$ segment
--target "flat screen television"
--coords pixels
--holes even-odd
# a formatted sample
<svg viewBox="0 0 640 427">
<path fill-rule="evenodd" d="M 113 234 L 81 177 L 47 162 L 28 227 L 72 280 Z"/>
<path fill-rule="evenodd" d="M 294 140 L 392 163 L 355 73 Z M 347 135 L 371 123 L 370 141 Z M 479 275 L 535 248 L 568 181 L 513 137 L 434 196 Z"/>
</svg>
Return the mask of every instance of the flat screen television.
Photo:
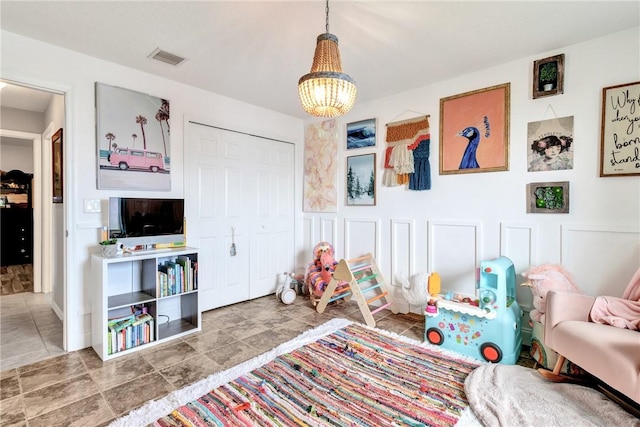
<svg viewBox="0 0 640 427">
<path fill-rule="evenodd" d="M 184 199 L 162 199 L 109 197 L 108 231 L 109 238 L 114 238 L 128 247 L 143 245 L 170 244 L 177 243 L 181 244 L 185 242 L 184 225 Z"/>
</svg>

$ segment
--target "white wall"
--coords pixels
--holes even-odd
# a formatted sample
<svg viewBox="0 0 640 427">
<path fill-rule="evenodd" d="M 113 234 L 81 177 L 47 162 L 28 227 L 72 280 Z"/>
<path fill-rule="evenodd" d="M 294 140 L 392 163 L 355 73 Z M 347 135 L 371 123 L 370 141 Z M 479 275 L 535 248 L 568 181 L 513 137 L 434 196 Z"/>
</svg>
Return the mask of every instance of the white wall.
<svg viewBox="0 0 640 427">
<path fill-rule="evenodd" d="M 585 293 L 620 295 L 634 271 L 640 266 L 640 177 L 599 177 L 601 93 L 603 87 L 640 80 L 640 27 L 505 64 L 365 104 L 358 103 L 350 113 L 341 119 L 338 214 L 304 214 L 304 233 L 307 259 L 311 261 L 311 249 L 317 241 L 326 240 L 334 243 L 338 257 L 353 258 L 369 250 L 375 255 L 388 283 L 396 274 L 438 271 L 442 276 L 443 288 L 474 293 L 474 270 L 482 260 L 505 254 L 513 260 L 518 273 L 541 263 L 562 263 L 572 272 Z M 509 172 L 439 175 L 439 111 L 441 98 L 496 85 L 511 82 Z M 382 187 L 381 182 L 385 147 L 386 123 L 418 116 L 417 112 L 430 115 L 432 187 L 429 191 L 410 191 L 403 187 Z M 541 172 L 527 172 L 527 123 L 551 118 L 575 116 L 573 170 Z M 345 207 L 345 156 L 375 152 L 379 161 L 376 207 Z M 570 214 L 526 214 L 526 190 L 527 182 L 570 181 Z M 564 94 L 532 100 L 532 61 L 565 53 L 565 83 Z M 345 150 L 345 129 L 347 123 L 370 118 L 378 118 L 378 143 L 374 149 Z M 530 291 L 519 286 L 519 298 L 526 309 L 530 302 Z"/>
<path fill-rule="evenodd" d="M 33 173 L 33 151 L 32 142 L 21 140 L 19 144 L 8 142 L 3 138 L 3 140 L 0 144 L 0 170 L 7 172 L 15 169 L 20 170 L 26 173 Z"/>
<path fill-rule="evenodd" d="M 17 169 L 27 173 L 34 173 L 33 145 L 31 141 L 24 140 L 17 144 L 12 143 L 10 139 L 3 138 L 0 144 L 0 169 L 6 171 Z M 0 107 L 0 125 L 3 129 L 19 131 L 31 133 L 41 134 L 44 128 L 43 123 L 44 114 L 19 109 L 4 107 Z"/>
<path fill-rule="evenodd" d="M 57 313 L 62 313 L 64 309 L 64 250 L 54 250 L 50 259 L 51 266 L 52 290 L 53 294 L 52 298 Z M 54 125 L 50 131 L 55 133 L 58 129 L 63 128 L 63 144 L 66 144 L 65 117 L 65 100 L 63 96 L 56 95 L 52 99 L 51 103 L 44 112 L 44 126 Z M 64 204 L 56 203 L 51 205 L 51 211 L 46 211 L 45 215 L 50 214 L 53 233 L 51 237 L 51 245 L 55 248 L 63 248 L 64 244 Z M 48 159 L 51 155 L 51 148 L 50 139 L 47 139 L 47 146 L 42 148 L 48 152 Z M 52 169 L 50 164 L 43 166 L 43 172 L 50 176 Z M 50 138 L 50 135 L 42 135 L 46 138 Z M 46 240 L 42 244 L 49 244 Z M 45 271 L 42 273 L 46 274 L 49 272 Z"/>
<path fill-rule="evenodd" d="M 65 209 L 69 226 L 67 242 L 67 294 L 66 298 L 68 351 L 90 346 L 90 290 L 91 286 L 90 259 L 91 252 L 97 252 L 98 230 L 105 220 L 101 214 L 83 213 L 83 199 L 106 199 L 124 192 L 96 190 L 96 160 L 94 94 L 95 81 L 138 91 L 167 99 L 171 102 L 172 183 L 171 191 L 162 193 L 162 197 L 182 197 L 184 193 L 184 150 L 183 137 L 185 120 L 192 119 L 222 127 L 296 143 L 300 143 L 303 133 L 302 121 L 297 119 L 161 78 L 7 32 L 3 30 L 1 73 L 2 78 L 66 93 L 65 156 Z M 129 197 L 146 197 L 157 196 L 159 192 L 126 191 Z M 300 170 L 296 180 L 301 183 Z M 297 159 L 301 159 L 301 153 L 297 150 Z M 298 196 L 296 206 L 302 206 Z"/>
<path fill-rule="evenodd" d="M 0 107 L 0 122 L 3 129 L 15 130 L 20 131 L 39 134 L 43 131 L 44 127 L 43 122 L 45 114 L 36 112 L 6 107 Z"/>
<path fill-rule="evenodd" d="M 504 254 L 512 258 L 519 272 L 531 264 L 550 262 L 567 264 L 586 291 L 619 294 L 640 261 L 640 241 L 638 233 L 640 214 L 640 179 L 636 177 L 598 178 L 600 95 L 602 87 L 639 80 L 639 28 L 531 57 L 366 104 L 359 104 L 341 120 L 343 146 L 345 124 L 352 121 L 377 117 L 379 141 L 375 150 L 358 150 L 358 154 L 375 151 L 381 165 L 384 149 L 385 124 L 409 109 L 431 115 L 431 142 L 432 191 L 419 192 L 382 187 L 378 179 L 377 207 L 344 207 L 345 149 L 341 149 L 338 183 L 340 203 L 337 214 L 297 214 L 296 247 L 301 259 L 311 260 L 311 249 L 318 240 L 331 240 L 336 246 L 337 256 L 351 258 L 365 251 L 373 252 L 388 280 L 396 274 L 434 270 L 443 272 L 443 287 L 473 288 L 473 270 L 481 260 Z M 172 112 L 172 190 L 162 195 L 175 198 L 184 195 L 184 122 L 190 119 L 296 143 L 296 163 L 302 165 L 300 145 L 304 134 L 302 121 L 194 88 L 9 33 L 2 32 L 2 77 L 67 93 L 67 107 L 65 132 L 67 166 L 65 207 L 69 222 L 67 286 L 69 350 L 89 346 L 90 253 L 96 250 L 98 228 L 104 220 L 99 214 L 82 213 L 82 199 L 105 199 L 119 192 L 96 190 L 96 153 L 94 127 L 94 81 L 102 82 L 170 99 Z M 439 98 L 507 82 L 511 82 L 510 168 L 507 172 L 438 176 Z M 575 115 L 575 155 L 574 170 L 530 173 L 526 171 L 526 123 L 549 118 L 548 105 L 560 116 Z M 571 181 L 571 213 L 564 215 L 527 214 L 525 208 L 525 186 L 531 181 Z M 565 53 L 565 95 L 531 100 L 532 61 L 560 53 Z M 301 209 L 302 180 L 301 167 L 296 169 L 296 206 Z M 146 192 L 127 192 L 132 197 L 150 195 Z"/>
</svg>

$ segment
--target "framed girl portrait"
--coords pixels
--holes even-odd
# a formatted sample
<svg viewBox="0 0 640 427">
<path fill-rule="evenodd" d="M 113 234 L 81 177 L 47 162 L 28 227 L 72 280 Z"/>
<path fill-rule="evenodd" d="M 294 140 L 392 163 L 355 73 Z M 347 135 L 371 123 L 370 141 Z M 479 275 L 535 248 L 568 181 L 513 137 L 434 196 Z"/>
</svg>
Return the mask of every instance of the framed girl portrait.
<svg viewBox="0 0 640 427">
<path fill-rule="evenodd" d="M 527 167 L 529 172 L 534 172 L 573 169 L 573 140 L 574 118 L 573 116 L 564 117 L 528 123 L 527 142 L 529 148 L 527 162 Z"/>
</svg>

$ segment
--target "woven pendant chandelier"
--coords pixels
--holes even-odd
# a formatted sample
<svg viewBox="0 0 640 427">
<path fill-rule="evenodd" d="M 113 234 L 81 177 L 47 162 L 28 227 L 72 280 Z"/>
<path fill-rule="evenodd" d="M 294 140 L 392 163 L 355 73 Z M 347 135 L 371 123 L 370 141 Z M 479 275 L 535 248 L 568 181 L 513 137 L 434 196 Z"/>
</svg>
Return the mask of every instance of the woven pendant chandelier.
<svg viewBox="0 0 640 427">
<path fill-rule="evenodd" d="M 313 62 L 310 72 L 299 79 L 298 88 L 300 99 L 304 110 L 311 115 L 321 117 L 338 117 L 349 111 L 355 103 L 356 93 L 355 81 L 349 76 L 342 72 L 341 58 L 338 48 L 338 38 L 334 35 L 329 33 L 329 11 L 328 0 L 326 0 L 326 33 L 318 35 Z"/>
</svg>

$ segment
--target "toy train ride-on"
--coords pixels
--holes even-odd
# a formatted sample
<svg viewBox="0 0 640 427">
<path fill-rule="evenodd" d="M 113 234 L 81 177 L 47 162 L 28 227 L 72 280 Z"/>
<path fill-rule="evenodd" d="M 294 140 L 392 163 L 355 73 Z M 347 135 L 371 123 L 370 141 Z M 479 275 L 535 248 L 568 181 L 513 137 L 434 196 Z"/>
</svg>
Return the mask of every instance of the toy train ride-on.
<svg viewBox="0 0 640 427">
<path fill-rule="evenodd" d="M 476 283 L 476 296 L 467 296 L 450 292 L 445 292 L 432 296 L 425 310 L 425 340 L 431 343 L 474 358 L 494 363 L 515 364 L 520 354 L 522 342 L 521 333 L 522 312 L 516 300 L 515 270 L 512 262 L 505 256 L 490 260 L 482 261 Z"/>
</svg>

